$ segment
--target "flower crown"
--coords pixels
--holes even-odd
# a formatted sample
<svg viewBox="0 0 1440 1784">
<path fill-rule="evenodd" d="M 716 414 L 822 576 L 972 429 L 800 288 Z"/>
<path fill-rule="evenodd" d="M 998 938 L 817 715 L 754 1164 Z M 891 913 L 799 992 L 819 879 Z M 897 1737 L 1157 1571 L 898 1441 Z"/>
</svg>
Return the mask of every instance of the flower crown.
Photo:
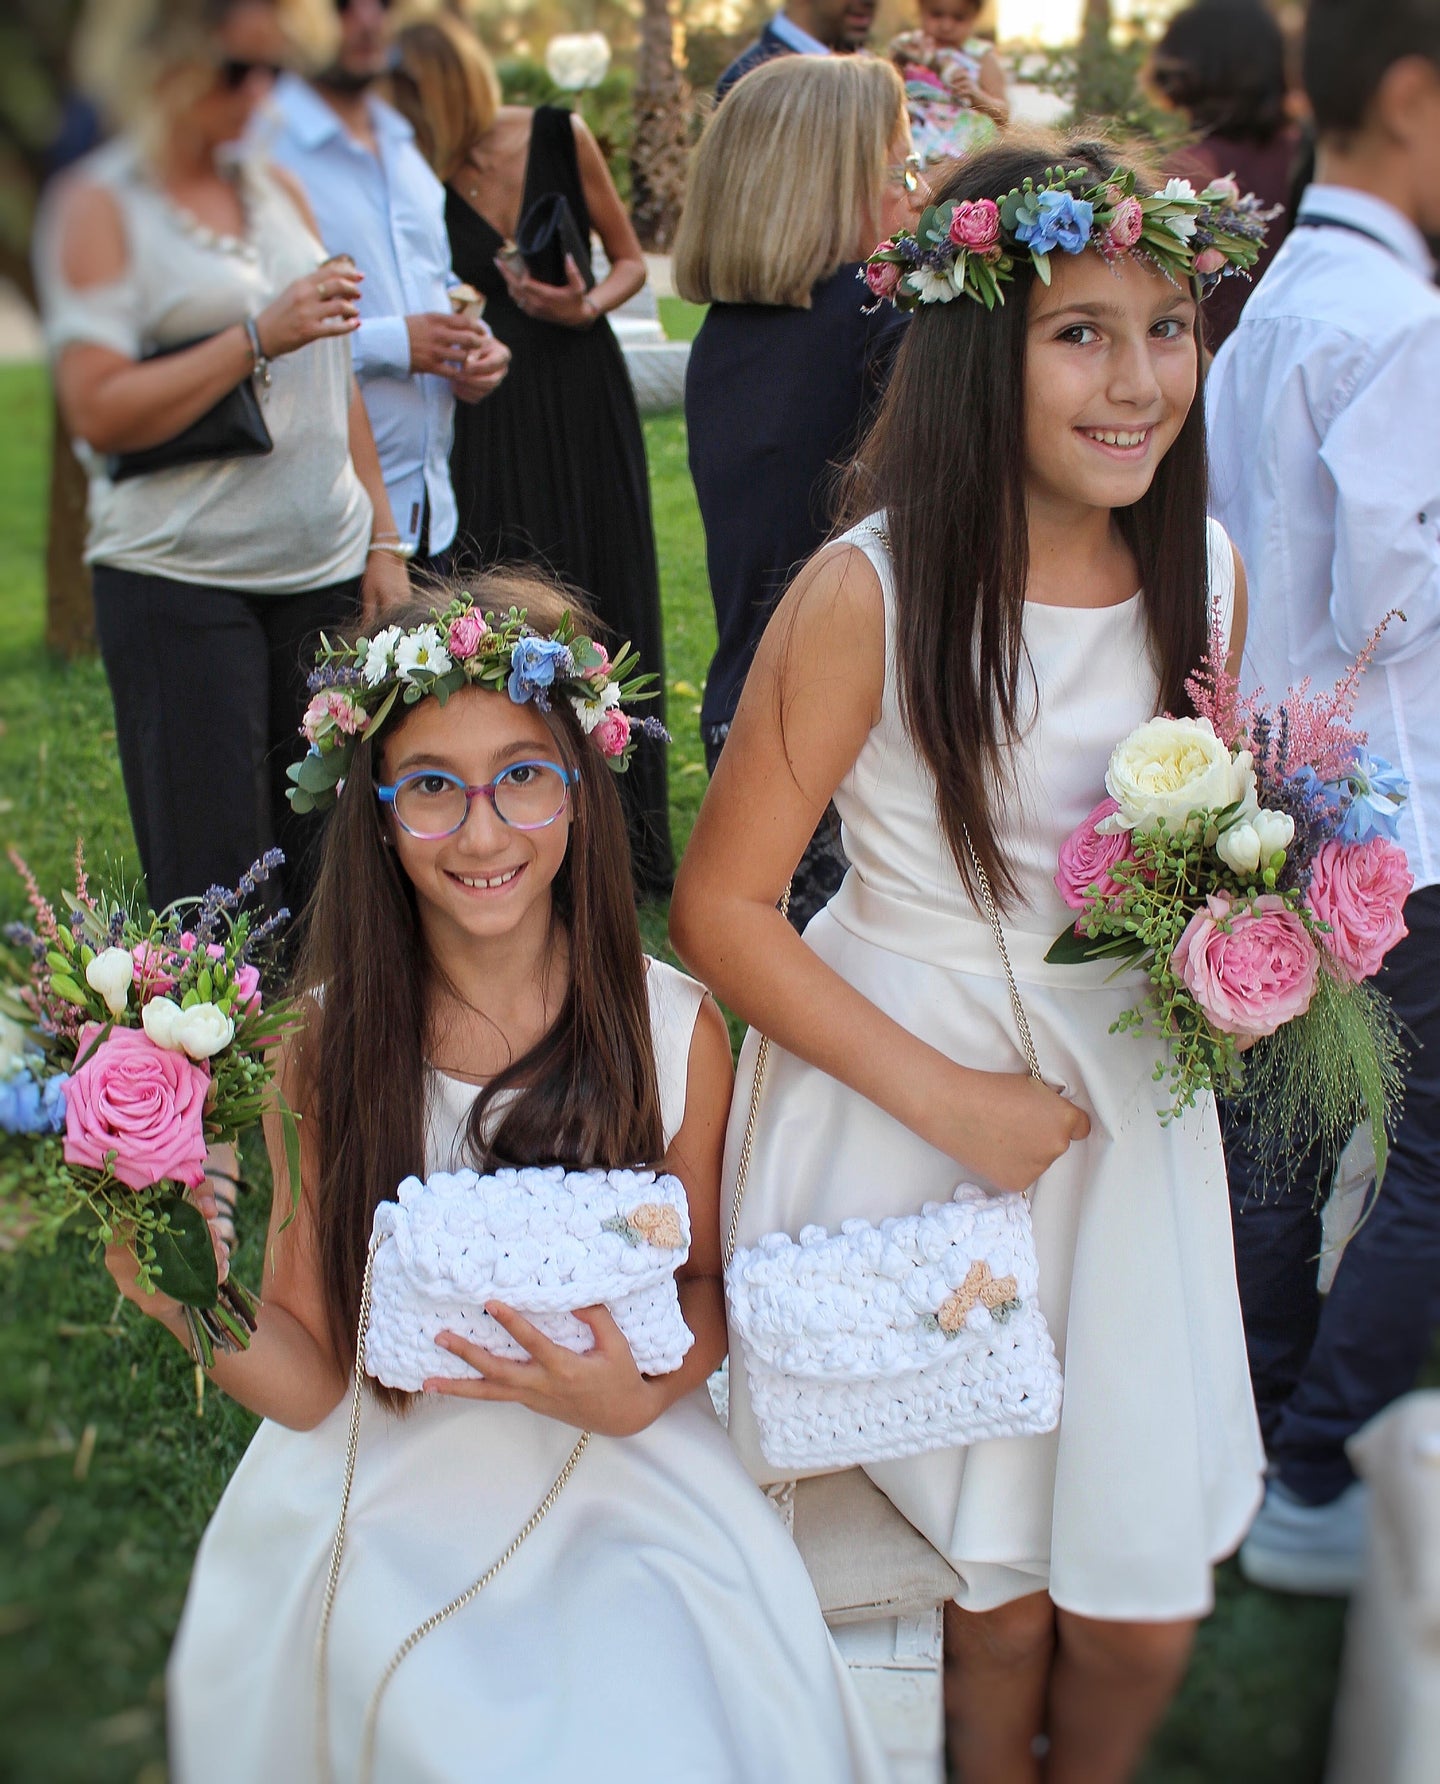
<svg viewBox="0 0 1440 1784">
<path fill-rule="evenodd" d="M 1116 171 L 1101 183 L 1076 191 L 1087 170 L 1051 167 L 1039 183 L 1029 179 L 997 199 L 951 201 L 925 209 L 914 233 L 902 230 L 876 247 L 861 272 L 877 300 L 888 299 L 904 311 L 966 295 L 992 309 L 1004 300 L 1003 286 L 1013 279 L 1016 257 L 1027 253 L 1038 277 L 1049 285 L 1051 252 L 1078 254 L 1092 246 L 1109 262 L 1128 252 L 1148 261 L 1172 281 L 1199 279 L 1203 296 L 1223 275 L 1247 271 L 1257 260 L 1268 224 L 1281 207 L 1265 208 L 1254 194 L 1241 195 L 1233 178 L 1216 179 L 1198 193 L 1188 180 L 1171 178 L 1162 191 L 1140 197 L 1133 172 Z"/>
<path fill-rule="evenodd" d="M 306 757 L 288 768 L 288 798 L 297 813 L 327 808 L 337 798 L 359 740 L 376 735 L 399 703 L 407 707 L 432 694 L 442 703 L 465 685 L 506 692 L 515 704 L 531 702 L 548 712 L 555 696 L 567 698 L 581 726 L 614 772 L 625 773 L 640 735 L 670 742 L 665 726 L 656 718 L 635 719 L 623 712 L 622 704 L 656 697 L 655 675 L 634 673 L 640 659 L 627 645 L 614 661 L 598 643 L 578 632 L 568 611 L 548 636 L 528 625 L 527 610 L 482 611 L 464 595 L 409 630 L 393 625 L 351 644 L 332 644 L 324 634 L 308 684 L 312 696 L 299 728 L 310 746 Z"/>
</svg>

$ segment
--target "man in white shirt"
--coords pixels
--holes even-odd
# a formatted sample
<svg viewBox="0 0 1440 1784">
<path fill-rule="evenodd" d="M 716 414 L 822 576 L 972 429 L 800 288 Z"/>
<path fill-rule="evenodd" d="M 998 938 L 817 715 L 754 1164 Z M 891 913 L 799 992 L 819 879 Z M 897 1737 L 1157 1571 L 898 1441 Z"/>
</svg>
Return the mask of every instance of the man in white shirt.
<svg viewBox="0 0 1440 1784">
<path fill-rule="evenodd" d="M 1335 1162 L 1312 1155 L 1289 1193 L 1263 1201 L 1251 1135 L 1231 1116 L 1227 1133 L 1238 1269 L 1254 1383 L 1271 1466 L 1266 1501 L 1240 1559 L 1249 1578 L 1281 1590 L 1343 1594 L 1359 1576 L 1366 1505 L 1343 1445 L 1363 1423 L 1415 1383 L 1440 1307 L 1440 294 L 1426 237 L 1440 236 L 1440 0 L 1310 0 L 1304 74 L 1317 125 L 1317 168 L 1289 235 L 1217 357 L 1207 383 L 1213 507 L 1246 562 L 1250 596 L 1246 680 L 1278 694 L 1307 675 L 1322 689 L 1337 679 L 1393 607 L 1407 616 L 1390 624 L 1360 685 L 1356 724 L 1368 731 L 1370 756 L 1387 758 L 1410 782 L 1398 833 L 1416 882 L 1405 909 L 1410 934 L 1391 952 L 1379 982 L 1413 1035 L 1404 1110 L 1377 1205 L 1347 1247 L 1323 1305 L 1315 1287 L 1319 1211 Z"/>
<path fill-rule="evenodd" d="M 421 567 L 442 568 L 456 532 L 457 512 L 449 472 L 454 400 L 481 401 L 505 376 L 510 353 L 482 324 L 452 314 L 447 291 L 455 284 L 444 217 L 444 190 L 416 146 L 410 124 L 369 90 L 388 67 L 390 34 L 387 0 L 340 0 L 340 40 L 334 64 L 312 83 L 288 74 L 277 83 L 270 118 L 259 134 L 266 152 L 302 182 L 329 252 L 349 255 L 363 276 L 359 328 L 352 338 L 353 362 L 367 408 L 399 537 L 393 545 L 402 555 L 416 554 Z"/>
<path fill-rule="evenodd" d="M 774 57 L 787 54 L 827 55 L 834 53 L 850 53 L 864 49 L 877 10 L 877 0 L 788 0 L 764 27 L 759 38 L 744 51 L 725 69 L 716 85 L 716 99 L 721 99 L 744 74 Z"/>
</svg>

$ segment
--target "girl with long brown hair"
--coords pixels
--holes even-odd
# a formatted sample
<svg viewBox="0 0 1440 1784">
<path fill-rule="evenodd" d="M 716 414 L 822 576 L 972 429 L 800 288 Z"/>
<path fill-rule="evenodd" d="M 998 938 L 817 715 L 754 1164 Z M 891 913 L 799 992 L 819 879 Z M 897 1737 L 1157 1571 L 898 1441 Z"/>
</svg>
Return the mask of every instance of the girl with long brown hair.
<svg viewBox="0 0 1440 1784">
<path fill-rule="evenodd" d="M 1262 1466 L 1237 1299 L 1219 1129 L 1211 1101 L 1164 1128 L 1152 1052 L 1107 1032 L 1136 992 L 1109 964 L 1049 966 L 1046 947 L 1073 917 L 1053 884 L 1060 844 L 1097 801 L 1113 745 L 1160 710 L 1189 711 L 1184 681 L 1205 650 L 1208 601 L 1217 602 L 1235 653 L 1244 638 L 1243 576 L 1225 534 L 1207 520 L 1196 284 L 1130 251 L 1148 215 L 1131 196 L 1121 230 L 1091 238 L 1093 212 L 1118 202 L 1128 157 L 1104 142 L 1010 139 L 955 168 L 933 199 L 956 204 L 948 245 L 885 247 L 869 267 L 872 289 L 909 298 L 915 311 L 881 409 L 851 468 L 843 531 L 802 569 L 765 635 L 696 827 L 671 910 L 675 945 L 720 997 L 772 1040 L 738 1237 L 919 1213 L 968 1178 L 999 1194 L 1032 1190 L 1041 1305 L 1066 1371 L 1059 1429 L 869 1465 L 870 1475 L 961 1576 L 946 1622 L 951 1755 L 964 1779 L 1112 1784 L 1130 1776 L 1184 1669 L 1195 1621 L 1212 1607 L 1211 1563 L 1238 1545 L 1258 1501 Z M 818 815 L 833 796 L 852 868 L 831 904 L 797 937 L 775 908 Z M 1008 985 L 985 906 L 991 886 L 1046 1084 L 1029 1078 Z M 771 1479 L 740 1368 L 732 1369 L 731 1434 L 757 1478 Z M 1052 190 L 1024 227 L 1050 248 L 1043 282 L 1006 197 L 1029 181 Z M 753 1033 L 742 1058 L 726 1165 L 733 1184 L 758 1051 Z M 1006 278 L 993 308 L 961 288 L 957 246 L 975 252 L 982 279 Z M 1160 183 L 1131 162 L 1141 193 Z"/>
<path fill-rule="evenodd" d="M 570 599 L 537 577 L 494 573 L 469 584 L 465 624 L 420 605 L 365 644 L 376 681 L 319 679 L 311 735 L 343 713 L 347 750 L 299 976 L 305 1027 L 284 1043 L 281 1082 L 301 1118 L 301 1179 L 293 1220 L 283 1144 L 271 1135 L 276 1185 L 258 1330 L 248 1352 L 216 1358 L 214 1382 L 264 1419 L 203 1540 L 169 1674 L 172 1756 L 178 1776 L 248 1783 L 297 1776 L 321 1742 L 334 1778 L 571 1781 L 575 1778 L 871 1779 L 881 1774 L 797 1553 L 723 1437 L 704 1384 L 724 1353 L 717 1190 L 732 1071 L 725 1024 L 700 985 L 641 952 L 613 757 L 624 761 L 623 715 L 602 694 L 523 678 L 553 647 Z M 510 1362 L 446 1332 L 438 1344 L 471 1366 L 459 1379 L 437 1374 L 418 1397 L 378 1388 L 366 1397 L 348 1500 L 348 1535 L 326 1637 L 328 1662 L 318 1691 L 314 1656 L 350 1440 L 348 1395 L 373 1211 L 409 1174 L 559 1163 L 573 1168 L 654 1166 L 676 1174 L 687 1192 L 693 1241 L 678 1292 L 695 1344 L 674 1374 L 644 1377 L 606 1306 L 578 1310 L 595 1343 L 581 1356 L 550 1342 L 512 1308 L 485 1305 L 527 1358 Z M 417 689 L 405 666 L 470 655 L 513 607 L 527 616 L 502 688 L 469 681 L 442 699 L 424 692 L 357 736 L 354 705 Z M 424 1638 L 388 1680 L 390 1656 L 503 1554 L 547 1496 L 552 1509 L 484 1591 Z M 175 1303 L 139 1293 L 118 1249 L 110 1262 L 125 1292 L 180 1337 Z M 578 1427 L 592 1434 L 555 1496 Z"/>
</svg>

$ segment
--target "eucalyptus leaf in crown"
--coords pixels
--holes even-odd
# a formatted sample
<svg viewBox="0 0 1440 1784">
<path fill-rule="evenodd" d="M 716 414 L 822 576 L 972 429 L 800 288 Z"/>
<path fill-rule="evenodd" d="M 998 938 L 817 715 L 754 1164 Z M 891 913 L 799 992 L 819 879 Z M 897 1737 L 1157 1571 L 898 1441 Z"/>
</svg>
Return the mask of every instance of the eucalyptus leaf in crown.
<svg viewBox="0 0 1440 1784">
<path fill-rule="evenodd" d="M 624 773 L 641 735 L 669 742 L 664 725 L 656 718 L 634 719 L 623 706 L 657 696 L 656 676 L 635 672 L 640 658 L 627 644 L 613 661 L 601 645 L 578 631 L 568 612 L 551 634 L 542 634 L 529 625 L 525 608 L 482 612 L 469 597 L 461 596 L 409 629 L 393 625 L 349 643 L 333 644 L 324 634 L 308 684 L 312 697 L 300 725 L 310 749 L 301 761 L 290 766 L 288 798 L 298 813 L 327 808 L 337 797 L 360 739 L 375 736 L 395 712 L 431 695 L 441 703 L 467 685 L 506 693 L 515 704 L 531 703 L 548 712 L 555 698 L 567 699 L 582 728 L 613 772 Z"/>
<path fill-rule="evenodd" d="M 1141 196 L 1133 172 L 1117 170 L 1106 180 L 1085 188 L 1086 169 L 1055 167 L 994 199 L 950 201 L 924 209 L 914 232 L 900 231 L 878 245 L 861 271 L 874 296 L 907 311 L 965 296 L 992 308 L 1004 302 L 1004 286 L 1013 280 L 1017 260 L 1026 255 L 1042 283 L 1050 284 L 1052 253 L 1078 254 L 1092 247 L 1111 263 L 1127 253 L 1146 261 L 1174 282 L 1198 279 L 1203 296 L 1223 275 L 1249 272 L 1263 247 L 1267 225 L 1280 207 L 1265 208 L 1253 194 L 1242 196 L 1233 178 L 1216 179 L 1198 193 L 1188 180 L 1171 178 L 1162 190 Z"/>
</svg>

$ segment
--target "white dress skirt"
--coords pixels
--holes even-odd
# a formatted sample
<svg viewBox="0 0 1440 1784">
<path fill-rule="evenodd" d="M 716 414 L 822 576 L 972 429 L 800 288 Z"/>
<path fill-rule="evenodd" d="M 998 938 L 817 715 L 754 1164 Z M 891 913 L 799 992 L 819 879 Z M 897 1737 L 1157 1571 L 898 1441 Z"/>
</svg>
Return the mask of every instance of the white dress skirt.
<svg viewBox="0 0 1440 1784">
<path fill-rule="evenodd" d="M 801 1559 L 775 1512 L 747 1476 L 700 1388 L 633 1438 L 593 1437 L 552 1511 L 483 1593 L 413 1649 L 385 1691 L 376 1727 L 375 1784 L 670 1784 L 881 1784 L 886 1766 L 826 1629 Z M 168 1673 L 171 1764 L 178 1784 L 284 1784 L 317 1778 L 315 1654 L 321 1599 L 340 1500 L 349 1418 L 349 1397 L 311 1433 L 264 1422 L 232 1478 L 201 1544 Z M 501 1554 L 547 1492 L 578 1434 L 523 1407 L 429 1398 L 401 1418 L 368 1401 L 363 1412 L 347 1539 L 330 1634 L 326 1685 L 332 1778 L 356 1780 L 365 1711 L 389 1658 L 410 1631 L 464 1589 Z M 650 999 L 667 1144 L 683 1119 L 690 1040 L 703 991 L 673 968 L 650 962 Z M 436 1077 L 427 1117 L 430 1168 L 454 1168 L 474 1087 Z"/>
<path fill-rule="evenodd" d="M 1139 597 L 1102 611 L 1026 605 L 1023 634 L 1031 673 L 1029 722 L 1001 797 L 1000 833 L 1019 874 L 1024 904 L 1005 918 L 1007 944 L 1045 1078 L 1089 1112 L 1093 1130 L 1043 1175 L 1032 1194 L 1041 1304 L 1066 1374 L 1060 1426 L 1047 1436 L 994 1440 L 868 1467 L 871 1477 L 960 1573 L 962 1606 L 981 1611 L 1041 1589 L 1070 1612 L 1102 1619 L 1168 1620 L 1201 1616 L 1213 1606 L 1212 1563 L 1238 1546 L 1261 1499 L 1264 1458 L 1252 1397 L 1236 1281 L 1224 1161 L 1214 1102 L 1208 1095 L 1181 1120 L 1163 1127 L 1164 1087 L 1153 1082 L 1160 1040 L 1108 1032 L 1121 1010 L 1140 1002 L 1147 981 L 1108 962 L 1057 969 L 1042 956 L 1072 916 L 1052 884 L 1061 842 L 1102 797 L 1108 754 L 1126 732 L 1154 715 L 1159 696 Z M 999 953 L 985 916 L 971 905 L 939 829 L 933 779 L 906 736 L 895 677 L 893 579 L 882 527 L 871 520 L 846 536 L 872 560 L 884 590 L 888 645 L 882 716 L 835 796 L 851 869 L 833 901 L 807 925 L 805 943 L 882 1011 L 958 1063 L 986 1071 L 1025 1072 Z M 781 1049 L 771 1050 L 739 1229 L 741 1245 L 772 1231 L 907 1214 L 950 1196 L 963 1175 L 956 1163 L 840 1082 Z M 732 1355 L 730 1433 L 758 1481 L 783 1477 L 762 1455 L 739 1355 Z M 742 1052 L 727 1148 L 727 1198 L 732 1195 L 758 1044 L 752 1032 Z M 1225 533 L 1210 523 L 1211 597 L 1233 611 L 1233 559 Z"/>
</svg>

